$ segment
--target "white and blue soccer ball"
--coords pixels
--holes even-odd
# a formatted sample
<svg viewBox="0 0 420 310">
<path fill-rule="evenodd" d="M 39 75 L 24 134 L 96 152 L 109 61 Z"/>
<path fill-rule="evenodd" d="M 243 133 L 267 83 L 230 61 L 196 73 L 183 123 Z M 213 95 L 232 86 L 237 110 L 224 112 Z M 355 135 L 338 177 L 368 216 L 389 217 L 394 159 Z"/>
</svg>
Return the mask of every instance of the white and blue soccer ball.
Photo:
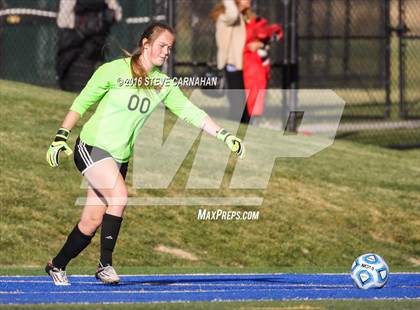
<svg viewBox="0 0 420 310">
<path fill-rule="evenodd" d="M 351 276 L 355 285 L 359 288 L 363 289 L 378 288 L 382 288 L 386 283 L 388 279 L 389 274 L 389 270 L 388 266 L 382 257 L 376 254 L 372 253 L 368 253 L 360 256 L 354 261 L 351 270 Z"/>
</svg>

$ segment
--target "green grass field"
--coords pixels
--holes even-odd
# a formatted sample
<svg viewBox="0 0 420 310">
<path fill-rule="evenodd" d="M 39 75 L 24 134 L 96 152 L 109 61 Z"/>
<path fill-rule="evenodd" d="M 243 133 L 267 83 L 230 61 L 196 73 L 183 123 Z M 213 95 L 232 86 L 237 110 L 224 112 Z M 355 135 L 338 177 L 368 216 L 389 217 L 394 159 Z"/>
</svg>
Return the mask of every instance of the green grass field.
<svg viewBox="0 0 420 310">
<path fill-rule="evenodd" d="M 143 309 L 158 310 L 166 309 L 170 310 L 189 309 L 200 309 L 223 310 L 227 309 L 250 310 L 328 310 L 363 310 L 367 309 L 372 310 L 415 310 L 419 308 L 420 302 L 416 300 L 394 300 L 390 301 L 386 300 L 376 301 L 338 301 L 323 300 L 319 301 L 310 301 L 264 302 L 235 302 L 223 303 L 219 302 L 207 303 L 196 302 L 192 303 L 176 304 L 163 303 L 151 304 L 123 304 L 101 305 L 65 305 L 65 309 L 75 310 L 92 309 L 98 310 L 129 309 Z M 35 309 L 39 310 L 41 309 L 50 310 L 57 309 L 57 305 L 25 305 L 27 306 L 20 305 L 18 306 L 0 306 L 0 309 L 22 310 Z"/>
<path fill-rule="evenodd" d="M 308 159 L 277 159 L 267 189 L 246 193 L 265 197 L 261 207 L 222 207 L 226 210 L 260 210 L 260 219 L 256 221 L 197 221 L 197 207 L 186 206 L 160 207 L 152 206 L 127 208 L 114 260 L 121 273 L 250 272 L 347 272 L 354 258 L 365 252 L 376 252 L 386 259 L 392 271 L 420 271 L 420 193 L 419 189 L 420 165 L 420 150 L 396 151 L 350 141 L 339 140 L 326 150 Z M 7 81 L 0 81 L 1 94 L 0 151 L 1 187 L 0 274 L 42 274 L 42 267 L 49 258 L 56 253 L 80 215 L 81 207 L 74 205 L 76 198 L 85 194 L 80 187 L 82 179 L 71 159 L 63 159 L 60 169 L 51 169 L 45 161 L 45 153 L 54 134 L 75 96 L 69 93 Z M 322 302 L 253 303 L 174 305 L 164 306 L 169 309 L 221 309 L 225 307 L 241 309 L 349 309 L 366 309 L 383 309 L 385 301 L 347 302 Z M 164 197 L 182 194 L 205 197 L 215 193 L 207 190 L 184 190 L 182 186 L 191 164 L 190 155 L 167 190 L 137 190 L 130 187 L 129 194 L 133 197 Z M 93 273 L 97 262 L 99 239 L 97 235 L 90 247 L 71 263 L 68 269 L 69 273 Z M 160 245 L 182 250 L 196 256 L 198 260 L 191 260 L 158 251 Z M 415 301 L 387 302 L 387 309 L 414 309 L 420 305 Z M 245 193 L 222 188 L 217 194 L 229 197 Z M 83 121 L 72 132 L 70 143 L 73 146 Z M 147 309 L 161 309 L 160 305 L 149 305 Z M 130 185 L 131 172 L 127 178 Z M 231 166 L 226 173 L 233 172 Z"/>
</svg>

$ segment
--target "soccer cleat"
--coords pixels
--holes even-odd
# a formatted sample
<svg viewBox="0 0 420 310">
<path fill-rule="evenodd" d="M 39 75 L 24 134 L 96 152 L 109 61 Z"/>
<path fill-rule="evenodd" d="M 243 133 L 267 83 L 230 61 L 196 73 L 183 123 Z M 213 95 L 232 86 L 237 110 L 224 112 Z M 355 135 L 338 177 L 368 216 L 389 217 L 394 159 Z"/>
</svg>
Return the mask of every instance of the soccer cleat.
<svg viewBox="0 0 420 310">
<path fill-rule="evenodd" d="M 100 262 L 97 270 L 95 274 L 95 277 L 100 280 L 104 283 L 111 284 L 118 284 L 120 280 L 120 278 L 117 274 L 114 268 L 111 265 L 103 266 Z"/>
<path fill-rule="evenodd" d="M 60 286 L 70 285 L 65 270 L 53 266 L 52 261 L 49 261 L 46 266 L 45 269 L 46 273 L 51 277 L 55 285 Z"/>
</svg>

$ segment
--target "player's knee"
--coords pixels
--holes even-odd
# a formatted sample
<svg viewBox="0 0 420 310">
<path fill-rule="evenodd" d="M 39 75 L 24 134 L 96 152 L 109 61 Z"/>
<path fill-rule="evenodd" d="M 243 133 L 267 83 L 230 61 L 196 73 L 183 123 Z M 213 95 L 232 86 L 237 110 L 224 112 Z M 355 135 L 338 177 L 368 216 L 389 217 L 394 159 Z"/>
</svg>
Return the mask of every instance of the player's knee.
<svg viewBox="0 0 420 310">
<path fill-rule="evenodd" d="M 102 222 L 102 216 L 90 216 L 86 217 L 83 217 L 79 223 L 79 228 L 83 234 L 88 235 L 93 235 L 101 224 Z"/>
<path fill-rule="evenodd" d="M 95 230 L 102 224 L 103 216 L 104 215 L 99 215 L 101 216 L 94 216 L 90 217 L 90 222 L 92 227 L 96 229 Z"/>
<path fill-rule="evenodd" d="M 115 189 L 107 199 L 108 203 L 108 205 L 117 206 L 119 206 L 124 209 L 128 202 L 128 194 L 126 188 L 121 188 L 119 189 Z"/>
</svg>

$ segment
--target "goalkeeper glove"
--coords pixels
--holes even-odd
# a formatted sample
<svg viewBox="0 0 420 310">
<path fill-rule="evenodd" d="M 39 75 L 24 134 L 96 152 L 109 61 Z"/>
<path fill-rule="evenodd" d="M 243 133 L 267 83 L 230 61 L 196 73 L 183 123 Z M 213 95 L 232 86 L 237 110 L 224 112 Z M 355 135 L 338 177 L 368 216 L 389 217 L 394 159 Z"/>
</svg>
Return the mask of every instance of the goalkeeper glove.
<svg viewBox="0 0 420 310">
<path fill-rule="evenodd" d="M 218 140 L 220 140 L 226 143 L 229 149 L 233 152 L 242 160 L 245 156 L 245 147 L 243 143 L 240 139 L 230 133 L 223 128 L 218 131 L 216 136 Z"/>
<path fill-rule="evenodd" d="M 57 132 L 57 133 L 54 140 L 51 144 L 47 152 L 46 157 L 47 161 L 51 167 L 58 167 L 59 165 L 59 155 L 61 151 L 64 151 L 67 156 L 69 156 L 73 153 L 69 146 L 68 146 L 66 142 L 69 136 L 70 132 L 70 131 L 64 128 L 60 128 Z"/>
</svg>

